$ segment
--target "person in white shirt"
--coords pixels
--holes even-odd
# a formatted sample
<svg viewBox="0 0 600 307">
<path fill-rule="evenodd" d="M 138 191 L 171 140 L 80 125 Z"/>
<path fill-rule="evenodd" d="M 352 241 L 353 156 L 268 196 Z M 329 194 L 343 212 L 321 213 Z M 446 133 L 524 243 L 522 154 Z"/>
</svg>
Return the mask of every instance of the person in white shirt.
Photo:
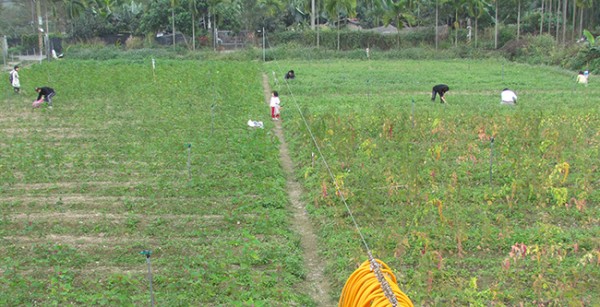
<svg viewBox="0 0 600 307">
<path fill-rule="evenodd" d="M 15 94 L 16 93 L 20 93 L 20 83 L 18 71 L 19 70 L 19 66 L 17 64 L 12 71 L 10 73 L 10 77 L 11 85 L 13 86 Z"/>
<path fill-rule="evenodd" d="M 272 120 L 279 120 L 280 118 L 280 100 L 278 96 L 278 92 L 277 91 L 273 91 L 272 93 L 272 97 L 270 99 L 271 114 Z"/>
<path fill-rule="evenodd" d="M 515 92 L 507 88 L 505 88 L 501 93 L 501 104 L 512 105 L 516 105 L 517 103 L 517 96 Z"/>
</svg>

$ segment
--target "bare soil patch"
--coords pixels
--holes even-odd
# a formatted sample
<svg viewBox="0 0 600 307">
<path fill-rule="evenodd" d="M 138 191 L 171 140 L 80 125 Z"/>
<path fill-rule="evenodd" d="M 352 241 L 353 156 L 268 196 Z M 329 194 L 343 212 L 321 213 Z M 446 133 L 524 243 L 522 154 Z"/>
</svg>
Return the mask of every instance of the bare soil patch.
<svg viewBox="0 0 600 307">
<path fill-rule="evenodd" d="M 92 182 L 63 182 L 41 183 L 32 183 L 26 184 L 20 183 L 11 185 L 7 188 L 10 190 L 24 190 L 28 191 L 39 190 L 44 190 L 52 188 L 57 188 L 66 189 L 75 188 L 83 186 L 92 187 L 106 188 L 121 187 L 133 187 L 139 184 L 139 182 L 120 182 L 98 181 Z"/>
<path fill-rule="evenodd" d="M 64 127 L 58 128 L 46 128 L 42 129 L 36 128 L 30 127 L 32 128 L 8 128 L 0 129 L 0 131 L 8 137 L 21 137 L 25 138 L 32 135 L 37 134 L 43 134 L 44 138 L 59 139 L 75 139 L 92 136 L 92 133 L 86 135 L 83 130 L 78 128 L 68 128 Z"/>
</svg>

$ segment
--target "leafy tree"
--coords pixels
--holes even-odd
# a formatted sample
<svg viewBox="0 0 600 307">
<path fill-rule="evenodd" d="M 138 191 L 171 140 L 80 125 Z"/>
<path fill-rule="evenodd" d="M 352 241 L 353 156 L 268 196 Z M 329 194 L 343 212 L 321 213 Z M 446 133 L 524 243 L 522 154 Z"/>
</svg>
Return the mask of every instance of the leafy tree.
<svg viewBox="0 0 600 307">
<path fill-rule="evenodd" d="M 108 21 L 116 7 L 121 4 L 119 0 L 88 0 L 88 6 L 92 11 L 95 14 Z"/>
<path fill-rule="evenodd" d="M 498 6 L 498 0 L 493 0 L 495 4 L 495 8 L 494 13 L 495 11 L 494 24 L 494 49 L 497 49 L 498 47 Z"/>
<path fill-rule="evenodd" d="M 435 47 L 437 51 L 439 40 L 439 35 L 438 31 L 439 23 L 439 14 L 440 6 L 442 6 L 448 2 L 450 0 L 435 0 Z"/>
<path fill-rule="evenodd" d="M 409 26 L 415 23 L 417 21 L 408 8 L 409 4 L 407 0 L 384 0 L 385 14 L 383 18 L 385 26 L 391 24 L 389 23 L 394 23 L 397 29 L 397 47 L 400 48 L 400 31 L 404 26 L 405 21 Z"/>
<path fill-rule="evenodd" d="M 67 14 L 67 20 L 68 20 L 71 27 L 71 33 L 72 35 L 74 31 L 73 26 L 73 21 L 74 19 L 79 17 L 85 10 L 85 2 L 81 0 L 62 0 L 62 4 Z"/>
<path fill-rule="evenodd" d="M 255 31 L 264 27 L 266 31 L 270 33 L 279 30 L 283 30 L 285 26 L 282 22 L 287 19 L 286 25 L 291 25 L 295 23 L 301 23 L 306 17 L 303 12 L 304 7 L 302 6 L 304 3 L 300 1 L 288 1 L 285 13 L 284 10 L 284 3 L 279 0 L 247 0 L 242 2 L 242 6 L 241 15 L 244 27 L 248 30 Z"/>
<path fill-rule="evenodd" d="M 578 8 L 579 6 L 580 11 L 579 18 L 579 32 L 577 33 L 583 34 L 584 32 L 583 28 L 584 24 L 584 11 L 587 9 L 591 8 L 593 5 L 593 0 L 576 0 L 576 4 Z"/>
<path fill-rule="evenodd" d="M 466 7 L 467 5 L 466 0 L 457 0 L 449 2 L 454 12 L 454 17 L 453 26 L 455 34 L 455 46 L 457 46 L 458 42 L 458 30 L 460 27 L 460 18 L 459 13 L 461 16 L 463 12 L 466 11 Z"/>
<path fill-rule="evenodd" d="M 15 2 L 10 5 L 2 5 L 0 11 L 0 34 L 15 37 L 26 34 L 31 34 L 35 33 L 35 29 L 32 27 L 31 12 L 31 1 Z"/>
<path fill-rule="evenodd" d="M 478 40 L 478 22 L 480 18 L 484 15 L 489 15 L 490 4 L 483 0 L 467 0 L 467 11 L 470 17 L 475 18 L 475 27 L 474 31 L 475 35 L 475 46 L 477 46 Z"/>
<path fill-rule="evenodd" d="M 165 30 L 168 26 L 169 22 L 170 4 L 170 0 L 162 0 L 153 2 L 149 5 L 140 21 L 139 31 L 145 34 L 153 35 L 160 31 Z"/>
<path fill-rule="evenodd" d="M 585 64 L 589 66 L 589 62 L 597 62 L 593 60 L 600 58 L 600 36 L 595 36 L 588 30 L 584 28 L 583 34 L 586 39 L 585 45 L 585 49 L 581 51 L 584 56 L 583 59 L 587 64 Z M 593 67 L 597 65 L 596 63 L 596 65 L 592 64 L 593 69 L 598 69 L 598 67 Z"/>
<path fill-rule="evenodd" d="M 341 21 L 340 15 L 346 17 L 350 17 L 354 14 L 356 6 L 356 0 L 326 0 L 325 4 L 325 8 L 331 20 L 335 20 L 337 25 L 337 50 L 340 50 L 340 25 Z"/>
<path fill-rule="evenodd" d="M 284 18 L 285 26 L 300 25 L 305 25 L 309 22 L 310 10 L 310 1 L 298 0 L 290 0 L 284 5 L 285 7 Z M 280 2 L 277 0 L 273 1 L 268 2 Z"/>
<path fill-rule="evenodd" d="M 381 15 L 382 17 L 385 13 L 385 9 L 383 7 L 383 1 L 357 0 L 356 15 L 359 20 L 364 27 L 368 27 L 370 28 L 379 26 L 382 21 Z"/>
<path fill-rule="evenodd" d="M 113 16 L 113 22 L 116 26 L 119 32 L 127 32 L 133 34 L 142 34 L 138 32 L 143 11 L 143 5 L 134 1 L 129 2 L 131 3 L 126 3 L 121 6 L 114 11 Z"/>
<path fill-rule="evenodd" d="M 566 34 L 567 16 L 568 0 L 563 0 L 563 9 L 562 14 L 563 12 L 562 18 L 563 22 L 562 35 L 562 43 L 565 44 L 566 44 Z M 519 6 L 520 4 L 520 0 L 519 1 Z"/>
<path fill-rule="evenodd" d="M 72 37 L 85 40 L 100 36 L 117 33 L 112 24 L 103 17 L 95 13 L 91 10 L 87 10 L 73 21 L 73 30 Z"/>
<path fill-rule="evenodd" d="M 517 39 L 521 38 L 520 37 L 520 33 L 521 17 L 521 6 L 522 0 L 516 0 L 517 2 L 518 11 L 517 20 Z"/>
</svg>

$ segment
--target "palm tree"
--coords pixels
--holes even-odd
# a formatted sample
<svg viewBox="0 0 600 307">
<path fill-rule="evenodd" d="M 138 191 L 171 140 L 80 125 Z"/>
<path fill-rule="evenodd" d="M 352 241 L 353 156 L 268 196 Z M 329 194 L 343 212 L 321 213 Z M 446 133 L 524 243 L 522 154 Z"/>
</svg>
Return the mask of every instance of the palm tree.
<svg viewBox="0 0 600 307">
<path fill-rule="evenodd" d="M 560 10 L 560 0 L 557 0 L 556 2 L 556 6 L 555 27 L 555 39 L 558 43 L 559 41 L 559 37 L 558 37 L 560 26 L 560 14 L 559 16 Z"/>
<path fill-rule="evenodd" d="M 563 0 L 563 20 L 562 37 L 562 41 L 563 45 L 566 44 L 566 32 L 567 16 L 568 0 Z"/>
<path fill-rule="evenodd" d="M 549 16 L 548 18 L 549 18 L 547 30 L 548 34 L 551 35 L 551 27 L 552 21 L 551 23 L 552 13 L 552 0 L 547 0 L 549 1 L 548 4 L 547 8 Z"/>
<path fill-rule="evenodd" d="M 73 33 L 73 19 L 79 16 L 85 9 L 87 2 L 84 0 L 48 0 L 45 2 L 46 14 L 47 16 L 48 6 L 49 6 L 53 17 L 55 26 L 61 30 L 58 31 L 66 31 L 67 24 L 71 24 L 71 33 Z"/>
<path fill-rule="evenodd" d="M 517 0 L 517 6 L 518 10 L 517 15 L 517 40 L 521 39 L 520 38 L 520 28 L 521 10 L 521 0 Z"/>
<path fill-rule="evenodd" d="M 119 0 L 88 0 L 88 6 L 92 9 L 94 13 L 100 16 L 104 19 L 107 20 L 112 14 L 115 7 L 121 4 Z"/>
<path fill-rule="evenodd" d="M 540 35 L 543 34 L 543 30 L 544 12 L 544 0 L 541 1 L 540 18 Z"/>
<path fill-rule="evenodd" d="M 368 3 L 366 10 L 366 14 L 365 15 L 371 18 L 373 26 L 379 26 L 383 23 L 385 23 L 383 20 L 383 16 L 386 15 L 387 10 L 386 5 L 388 1 L 384 0 L 379 0 L 381 1 L 370 1 L 366 2 Z"/>
<path fill-rule="evenodd" d="M 397 30 L 397 47 L 400 48 L 400 29 L 403 28 L 403 22 L 406 21 L 410 25 L 415 23 L 416 19 L 408 9 L 408 1 L 404 0 L 386 0 L 383 2 L 385 10 L 384 17 L 383 15 L 384 24 L 388 25 L 393 22 L 396 26 Z"/>
<path fill-rule="evenodd" d="M 470 17 L 473 17 L 475 20 L 475 46 L 477 46 L 478 38 L 478 20 L 485 14 L 489 14 L 489 4 L 484 0 L 469 0 L 467 3 L 467 11 Z"/>
<path fill-rule="evenodd" d="M 579 28 L 578 33 L 579 35 L 583 35 L 583 24 L 584 14 L 584 10 L 592 7 L 593 3 L 593 0 L 576 0 L 577 6 L 578 7 L 580 12 L 579 15 Z"/>
<path fill-rule="evenodd" d="M 195 28 L 196 30 L 195 23 L 195 13 L 197 13 L 197 11 L 196 0 L 193 0 L 189 2 L 190 7 L 189 9 L 191 13 L 192 29 L 192 50 L 195 50 L 196 48 L 196 44 L 195 46 L 196 41 Z"/>
<path fill-rule="evenodd" d="M 340 51 L 340 14 L 344 15 L 348 17 L 353 16 L 356 8 L 356 0 L 326 0 L 325 7 L 327 12 L 331 19 L 337 21 L 337 50 Z"/>
<path fill-rule="evenodd" d="M 455 35 L 455 46 L 457 46 L 458 42 L 458 30 L 460 26 L 459 18 L 459 14 L 462 14 L 465 9 L 466 5 L 467 5 L 466 0 L 456 0 L 452 2 L 451 3 L 455 13 L 454 29 Z"/>
<path fill-rule="evenodd" d="M 443 0 L 435 0 L 435 23 L 434 27 L 435 31 L 435 48 L 437 51 L 438 47 L 439 35 L 438 31 L 439 19 L 439 9 L 440 1 L 445 1 Z"/>
<path fill-rule="evenodd" d="M 571 2 L 573 3 L 572 10 L 572 24 L 573 38 L 576 39 L 576 19 L 577 5 L 576 7 L 577 2 L 578 1 L 574 0 Z"/>
<path fill-rule="evenodd" d="M 494 49 L 497 49 L 498 47 L 498 0 L 494 0 L 495 4 L 495 16 L 494 21 L 495 25 L 494 36 Z"/>
<path fill-rule="evenodd" d="M 175 21 L 175 17 L 174 13 L 175 7 L 177 0 L 171 0 L 171 4 L 172 28 L 172 37 L 173 47 L 176 43 L 176 36 Z"/>
</svg>

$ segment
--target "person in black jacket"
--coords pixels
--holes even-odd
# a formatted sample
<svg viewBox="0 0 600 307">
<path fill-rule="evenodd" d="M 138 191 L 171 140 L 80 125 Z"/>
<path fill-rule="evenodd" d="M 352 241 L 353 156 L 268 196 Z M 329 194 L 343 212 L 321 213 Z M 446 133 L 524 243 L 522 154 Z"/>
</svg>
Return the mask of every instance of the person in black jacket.
<svg viewBox="0 0 600 307">
<path fill-rule="evenodd" d="M 439 95 L 441 104 L 442 103 L 446 103 L 446 101 L 444 97 L 444 95 L 449 89 L 448 85 L 442 84 L 437 84 L 439 85 L 435 85 L 432 90 L 432 96 L 431 100 L 434 101 L 435 101 L 436 95 Z"/>
<path fill-rule="evenodd" d="M 37 101 L 41 102 L 42 97 L 48 104 L 48 108 L 52 108 L 52 99 L 56 94 L 55 90 L 49 87 L 36 87 L 35 90 L 38 94 Z"/>
<path fill-rule="evenodd" d="M 285 76 L 286 81 L 287 80 L 289 79 L 293 79 L 295 78 L 295 74 L 294 70 L 291 70 L 287 72 Z"/>
</svg>

